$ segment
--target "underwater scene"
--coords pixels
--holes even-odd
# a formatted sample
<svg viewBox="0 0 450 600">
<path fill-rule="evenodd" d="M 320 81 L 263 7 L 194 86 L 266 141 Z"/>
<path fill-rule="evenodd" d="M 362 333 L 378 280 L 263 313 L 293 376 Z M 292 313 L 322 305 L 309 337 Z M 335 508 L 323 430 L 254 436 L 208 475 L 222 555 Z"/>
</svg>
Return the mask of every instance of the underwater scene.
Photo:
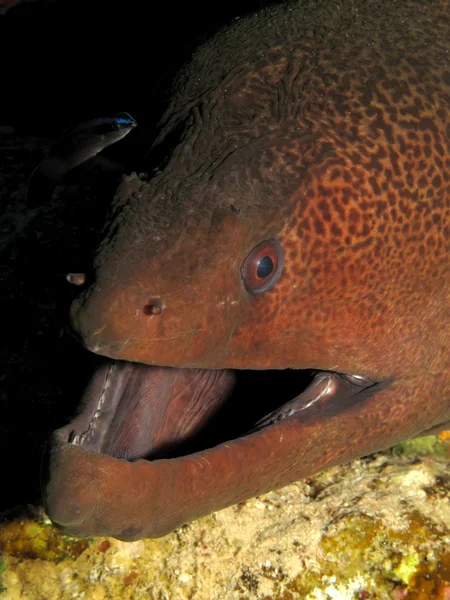
<svg viewBox="0 0 450 600">
<path fill-rule="evenodd" d="M 0 600 L 140 599 L 254 600 L 450 600 L 450 261 L 450 0 L 415 0 L 251 0 L 213 5 L 144 5 L 136 0 L 114 8 L 103 0 L 0 0 L 0 45 L 3 72 L 0 108 L 0 271 L 3 314 L 0 379 L 2 478 L 0 486 Z"/>
</svg>

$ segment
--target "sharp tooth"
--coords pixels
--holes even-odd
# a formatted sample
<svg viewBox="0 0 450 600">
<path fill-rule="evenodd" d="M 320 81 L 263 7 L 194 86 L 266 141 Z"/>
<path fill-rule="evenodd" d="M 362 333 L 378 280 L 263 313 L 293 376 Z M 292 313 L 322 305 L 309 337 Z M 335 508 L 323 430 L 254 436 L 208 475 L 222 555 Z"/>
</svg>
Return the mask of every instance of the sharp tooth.
<svg viewBox="0 0 450 600">
<path fill-rule="evenodd" d="M 352 383 L 359 385 L 363 384 L 364 386 L 368 386 L 372 384 L 373 382 L 367 378 L 359 375 L 350 374 L 346 374 L 341 376 L 343 376 L 343 377 Z"/>
<path fill-rule="evenodd" d="M 72 431 L 69 437 L 69 443 L 71 443 L 73 445 L 79 445 L 80 441 L 80 436 L 74 433 L 76 432 Z"/>
</svg>

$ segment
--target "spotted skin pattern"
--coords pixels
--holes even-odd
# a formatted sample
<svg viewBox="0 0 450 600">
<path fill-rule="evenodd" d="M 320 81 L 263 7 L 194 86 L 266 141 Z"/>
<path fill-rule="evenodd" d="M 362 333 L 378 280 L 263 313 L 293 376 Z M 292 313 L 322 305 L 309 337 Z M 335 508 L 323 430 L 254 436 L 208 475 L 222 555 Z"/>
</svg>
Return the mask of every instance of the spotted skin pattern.
<svg viewBox="0 0 450 600">
<path fill-rule="evenodd" d="M 112 533 L 126 539 L 159 535 L 190 519 L 335 464 L 380 449 L 427 430 L 443 428 L 450 419 L 450 283 L 450 0 L 383 2 L 379 0 L 303 1 L 277 6 L 234 23 L 198 50 L 179 76 L 152 155 L 164 158 L 151 177 L 126 176 L 116 195 L 106 234 L 95 259 L 96 281 L 72 306 L 72 322 L 90 350 L 117 359 L 178 367 L 257 369 L 277 368 L 316 369 L 358 375 L 391 383 L 366 403 L 319 422 L 301 424 L 292 420 L 193 457 L 151 463 L 143 461 L 114 467 L 112 459 L 67 448 L 56 468 L 54 494 L 78 493 L 84 507 L 96 496 L 95 514 L 72 531 Z M 277 238 L 285 252 L 284 272 L 274 288 L 259 296 L 248 295 L 241 278 L 241 264 L 253 248 L 268 238 Z M 133 468 L 137 480 L 147 480 L 152 491 L 158 485 L 157 499 L 150 490 L 137 508 L 128 494 L 126 507 L 103 505 L 91 481 L 98 477 L 103 490 L 118 497 Z M 82 464 L 78 479 L 66 489 L 63 482 L 68 468 Z M 159 316 L 143 309 L 156 302 L 165 308 Z"/>
</svg>

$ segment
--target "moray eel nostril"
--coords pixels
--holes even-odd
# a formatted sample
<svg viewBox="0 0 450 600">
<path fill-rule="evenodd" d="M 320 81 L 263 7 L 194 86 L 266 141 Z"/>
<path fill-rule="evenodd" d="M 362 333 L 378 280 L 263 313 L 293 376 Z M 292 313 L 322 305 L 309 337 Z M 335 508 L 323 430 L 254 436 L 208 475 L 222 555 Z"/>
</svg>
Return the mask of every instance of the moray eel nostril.
<svg viewBox="0 0 450 600">
<path fill-rule="evenodd" d="M 150 302 L 144 306 L 143 311 L 145 315 L 159 316 L 163 314 L 164 308 L 163 304 L 159 301 L 152 301 Z"/>
<path fill-rule="evenodd" d="M 93 375 L 74 420 L 53 434 L 48 476 L 43 488 L 48 515 L 73 535 L 113 535 L 126 540 L 160 536 L 193 519 L 312 474 L 327 467 L 384 449 L 406 438 L 447 427 L 450 421 L 450 68 L 450 0 L 339 0 L 302 0 L 278 4 L 234 22 L 196 51 L 173 85 L 173 94 L 147 161 L 148 174 L 126 174 L 117 191 L 94 262 L 95 276 L 72 306 L 72 324 L 88 348 L 106 357 L 106 363 Z M 158 168 L 151 156 L 163 158 Z"/>
<path fill-rule="evenodd" d="M 78 286 L 83 286 L 86 281 L 86 277 L 85 273 L 68 273 L 66 277 L 66 279 L 70 284 Z"/>
</svg>

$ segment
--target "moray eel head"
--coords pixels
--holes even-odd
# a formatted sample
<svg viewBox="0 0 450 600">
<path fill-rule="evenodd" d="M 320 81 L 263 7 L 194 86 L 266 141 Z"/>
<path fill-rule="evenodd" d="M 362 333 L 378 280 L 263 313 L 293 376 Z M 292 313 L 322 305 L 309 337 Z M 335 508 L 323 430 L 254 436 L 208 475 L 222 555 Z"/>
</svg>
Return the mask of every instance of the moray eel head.
<svg viewBox="0 0 450 600">
<path fill-rule="evenodd" d="M 117 193 L 104 238 L 94 261 L 95 279 L 72 305 L 72 326 L 88 349 L 108 358 L 91 380 L 75 419 L 54 433 L 44 494 L 49 518 L 74 535 L 112 535 L 126 540 L 163 535 L 185 522 L 339 463 L 387 447 L 407 437 L 444 427 L 450 417 L 449 323 L 450 167 L 450 75 L 446 55 L 450 30 L 447 1 L 430 3 L 424 20 L 420 3 L 344 2 L 339 14 L 317 8 L 313 1 L 279 6 L 239 21 L 198 50 L 177 84 L 150 158 L 165 158 L 151 177 L 126 175 Z"/>
</svg>

